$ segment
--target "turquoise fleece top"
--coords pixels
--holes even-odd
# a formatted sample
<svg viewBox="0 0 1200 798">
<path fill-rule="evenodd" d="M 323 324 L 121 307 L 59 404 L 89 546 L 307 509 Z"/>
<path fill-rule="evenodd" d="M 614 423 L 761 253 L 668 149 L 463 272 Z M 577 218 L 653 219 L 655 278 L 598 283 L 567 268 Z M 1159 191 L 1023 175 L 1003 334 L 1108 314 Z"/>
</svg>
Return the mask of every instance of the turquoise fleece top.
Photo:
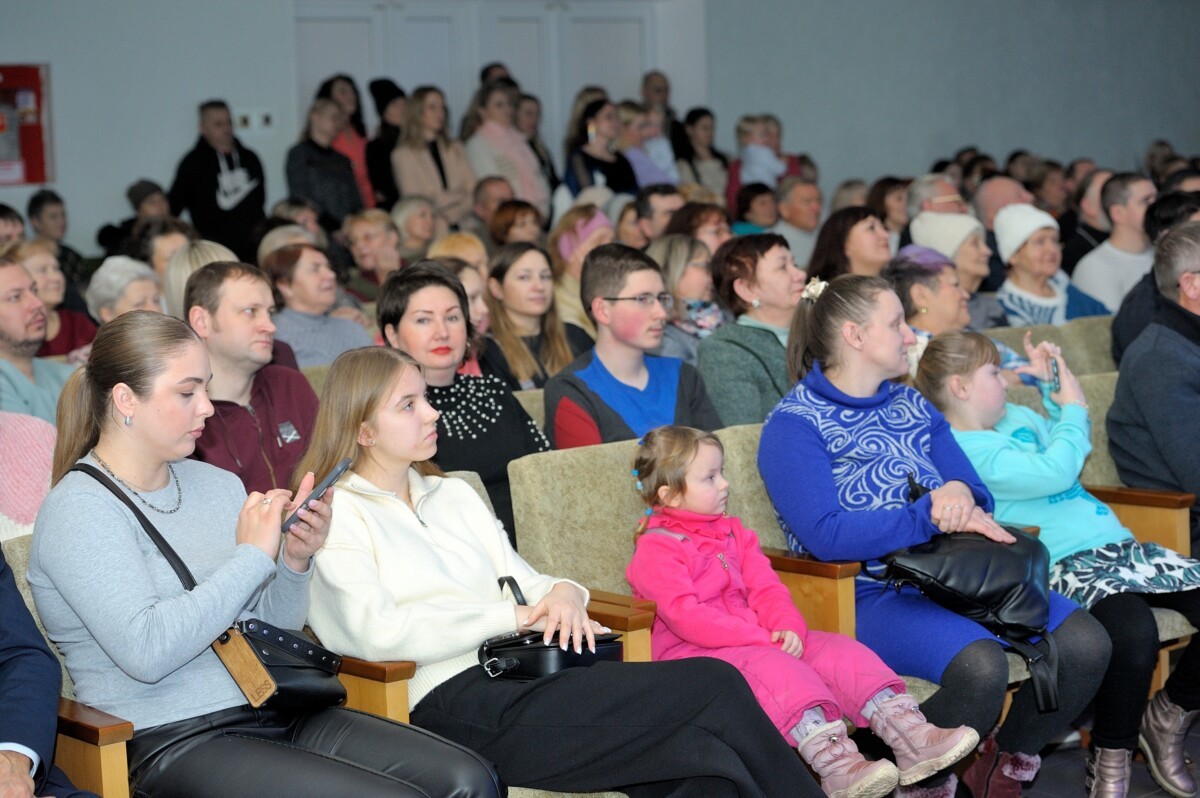
<svg viewBox="0 0 1200 798">
<path fill-rule="evenodd" d="M 1046 546 L 1053 562 L 1081 551 L 1132 538 L 1132 534 L 1122 525 L 1111 509 L 1087 492 L 1079 482 L 1079 474 L 1091 449 L 1089 421 L 1086 408 L 1073 404 L 1061 408 L 1044 393 L 1043 402 L 1050 416 L 1049 420 L 1028 408 L 1008 403 L 1005 417 L 990 431 L 953 431 L 954 436 L 995 499 L 994 518 L 1003 523 L 1041 526 L 1040 539 Z"/>
</svg>

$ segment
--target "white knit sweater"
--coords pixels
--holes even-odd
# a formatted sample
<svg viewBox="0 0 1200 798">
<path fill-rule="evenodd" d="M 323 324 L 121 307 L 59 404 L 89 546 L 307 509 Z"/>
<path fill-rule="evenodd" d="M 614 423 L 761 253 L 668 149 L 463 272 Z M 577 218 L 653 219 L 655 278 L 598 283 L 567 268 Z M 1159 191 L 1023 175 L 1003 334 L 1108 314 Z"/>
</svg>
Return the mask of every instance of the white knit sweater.
<svg viewBox="0 0 1200 798">
<path fill-rule="evenodd" d="M 514 576 L 530 604 L 536 604 L 557 582 L 568 581 L 539 574 L 513 550 L 505 534 L 476 492 L 462 480 L 422 476 L 410 469 L 409 482 L 415 514 L 403 500 L 350 471 L 339 483 L 333 499 L 333 517 L 326 545 L 316 556 L 308 621 L 324 645 L 340 653 L 369 660 L 413 660 L 418 665 L 409 689 L 410 708 L 441 683 L 469 668 L 479 667 L 476 652 L 484 639 L 516 629 L 514 602 L 497 584 L 499 576 Z"/>
</svg>

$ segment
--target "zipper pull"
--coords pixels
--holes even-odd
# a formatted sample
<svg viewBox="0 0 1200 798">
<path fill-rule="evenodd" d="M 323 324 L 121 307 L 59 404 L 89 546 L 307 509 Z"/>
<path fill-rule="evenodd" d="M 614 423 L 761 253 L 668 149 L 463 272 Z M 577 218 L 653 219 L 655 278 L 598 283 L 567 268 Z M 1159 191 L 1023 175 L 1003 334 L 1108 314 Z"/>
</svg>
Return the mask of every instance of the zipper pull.
<svg viewBox="0 0 1200 798">
<path fill-rule="evenodd" d="M 724 570 L 729 571 L 729 566 L 727 562 L 723 553 L 718 553 L 717 556 L 723 566 Z"/>
</svg>

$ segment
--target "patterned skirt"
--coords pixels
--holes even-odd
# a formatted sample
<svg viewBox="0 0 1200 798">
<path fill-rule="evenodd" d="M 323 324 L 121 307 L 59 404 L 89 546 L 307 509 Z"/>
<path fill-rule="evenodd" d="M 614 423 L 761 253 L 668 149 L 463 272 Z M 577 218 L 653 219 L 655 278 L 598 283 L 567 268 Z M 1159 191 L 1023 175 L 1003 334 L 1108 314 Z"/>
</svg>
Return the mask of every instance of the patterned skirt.
<svg viewBox="0 0 1200 798">
<path fill-rule="evenodd" d="M 1079 552 L 1063 558 L 1052 565 L 1050 572 L 1050 588 L 1062 593 L 1085 608 L 1089 608 L 1105 597 L 1120 593 L 1171 593 L 1200 588 L 1200 560 L 1192 559 L 1153 543 L 1142 543 L 1130 539 Z"/>
</svg>

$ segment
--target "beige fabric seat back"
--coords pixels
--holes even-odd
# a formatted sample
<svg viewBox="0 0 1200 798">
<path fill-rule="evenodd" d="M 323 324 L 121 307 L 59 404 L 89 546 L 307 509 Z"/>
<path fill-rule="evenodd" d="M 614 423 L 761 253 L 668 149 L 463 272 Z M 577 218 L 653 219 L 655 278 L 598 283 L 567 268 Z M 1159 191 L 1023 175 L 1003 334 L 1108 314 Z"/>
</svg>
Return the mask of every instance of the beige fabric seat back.
<svg viewBox="0 0 1200 798">
<path fill-rule="evenodd" d="M 1034 343 L 1049 341 L 1060 346 L 1071 369 L 1078 375 L 1084 375 L 1111 372 L 1116 369 L 1111 350 L 1112 334 L 1112 316 L 1099 316 L 1076 319 L 1060 326 L 1050 325 L 1037 325 L 1025 327 L 1001 327 L 985 330 L 987 335 L 1006 344 L 1020 354 L 1024 354 L 1023 339 L 1026 332 L 1031 332 Z"/>
<path fill-rule="evenodd" d="M 1079 380 L 1088 404 L 1088 413 L 1091 424 L 1090 434 L 1092 450 L 1085 463 L 1080 479 L 1083 484 L 1095 486 L 1122 486 L 1122 482 L 1109 452 L 1106 417 L 1114 398 L 1118 373 L 1114 371 L 1105 373 L 1079 375 Z M 1026 406 L 1044 415 L 1040 391 L 1028 385 L 1009 389 L 1008 396 L 1010 402 Z"/>
<path fill-rule="evenodd" d="M 2 542 L 4 557 L 14 576 L 17 587 L 39 629 L 45 639 L 46 632 L 38 615 L 26 576 L 32 540 L 32 535 L 22 535 Z M 47 643 L 59 660 L 62 673 L 62 685 L 61 696 L 74 699 L 74 687 L 57 647 L 51 643 Z"/>
</svg>

